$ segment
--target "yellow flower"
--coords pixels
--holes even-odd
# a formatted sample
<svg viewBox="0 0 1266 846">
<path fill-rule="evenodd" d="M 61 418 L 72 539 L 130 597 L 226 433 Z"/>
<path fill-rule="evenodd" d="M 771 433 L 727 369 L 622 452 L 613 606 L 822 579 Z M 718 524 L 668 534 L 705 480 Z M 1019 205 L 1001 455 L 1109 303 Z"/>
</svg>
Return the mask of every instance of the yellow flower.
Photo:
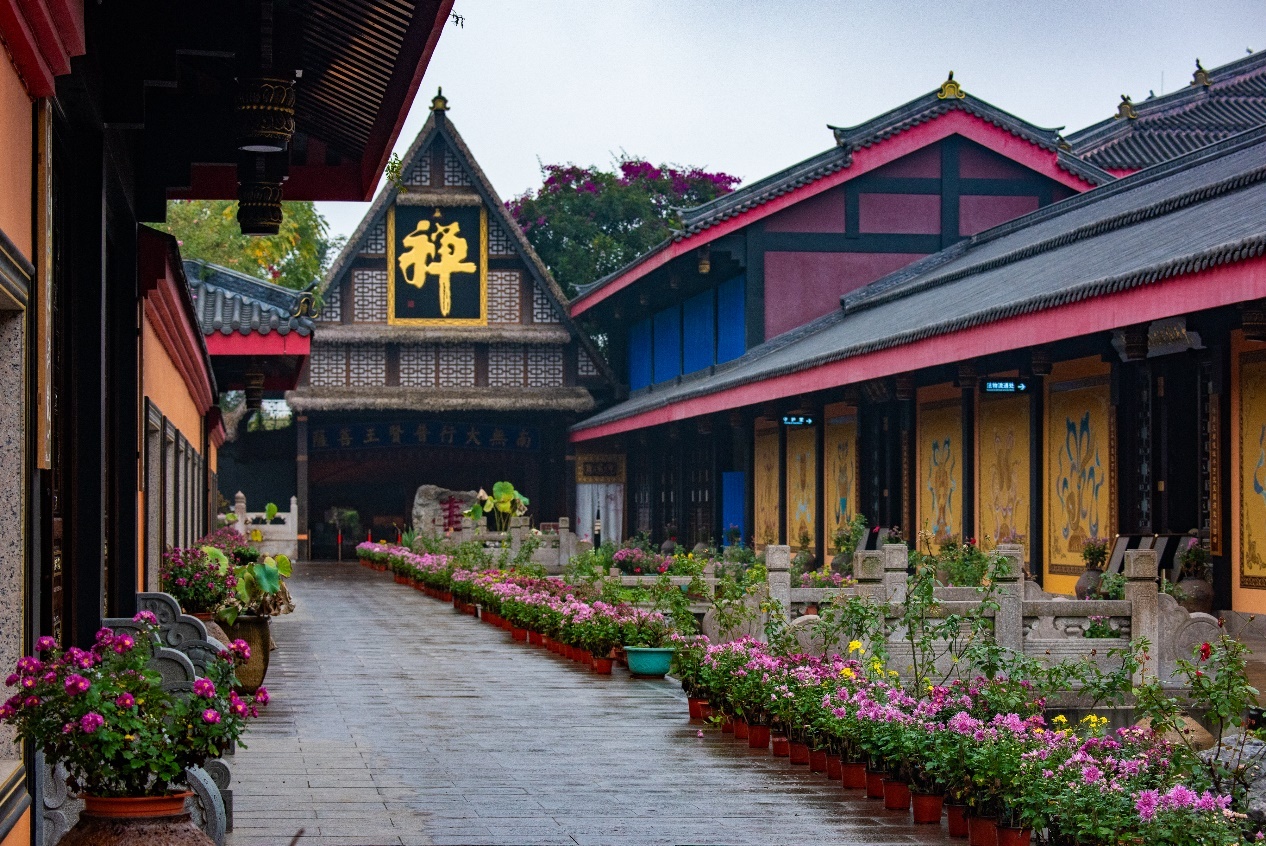
<svg viewBox="0 0 1266 846">
<path fill-rule="evenodd" d="M 863 655 L 865 654 L 865 649 L 861 641 L 855 639 L 850 641 L 848 648 L 849 654 L 856 652 Z"/>
<path fill-rule="evenodd" d="M 1067 719 L 1063 714 L 1058 714 L 1053 717 L 1051 721 L 1053 724 L 1062 726 L 1067 724 Z"/>
<path fill-rule="evenodd" d="M 889 670 L 888 672 L 889 676 L 893 677 L 897 677 L 899 674 L 897 671 L 893 670 Z"/>
<path fill-rule="evenodd" d="M 841 676 L 848 679 L 852 679 L 855 677 L 855 673 L 853 669 L 849 667 L 843 667 L 840 672 Z"/>
</svg>

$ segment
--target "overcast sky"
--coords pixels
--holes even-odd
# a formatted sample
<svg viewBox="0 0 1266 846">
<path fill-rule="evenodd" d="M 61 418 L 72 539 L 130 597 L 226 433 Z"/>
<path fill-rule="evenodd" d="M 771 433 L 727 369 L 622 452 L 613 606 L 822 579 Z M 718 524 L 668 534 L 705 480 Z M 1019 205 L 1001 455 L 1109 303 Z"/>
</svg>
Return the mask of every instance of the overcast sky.
<svg viewBox="0 0 1266 846">
<path fill-rule="evenodd" d="M 607 164 L 622 151 L 660 162 L 704 166 L 752 181 L 832 146 L 828 125 L 857 124 L 938 87 L 950 69 L 966 91 L 1037 125 L 1075 130 L 1112 115 L 1122 92 L 1138 100 L 1188 85 L 1197 56 L 1209 69 L 1266 47 L 1266 0 L 1040 0 L 602 0 L 457 0 L 454 11 L 465 21 L 446 26 L 396 148 L 403 153 L 423 124 L 437 85 L 450 100 L 450 116 L 503 200 L 539 185 L 539 163 Z M 351 235 L 368 204 L 318 203 L 334 234 Z"/>
</svg>

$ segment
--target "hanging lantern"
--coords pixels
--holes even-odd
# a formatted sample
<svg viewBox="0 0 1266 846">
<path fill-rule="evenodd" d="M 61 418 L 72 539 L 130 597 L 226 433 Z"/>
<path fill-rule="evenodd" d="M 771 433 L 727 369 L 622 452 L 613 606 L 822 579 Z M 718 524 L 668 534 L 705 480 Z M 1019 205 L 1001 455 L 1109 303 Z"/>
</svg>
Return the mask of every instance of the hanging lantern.
<svg viewBox="0 0 1266 846">
<path fill-rule="evenodd" d="M 243 235 L 277 235 L 283 220 L 282 199 L 282 186 L 287 177 L 288 162 L 285 155 L 246 154 L 239 163 L 238 172 L 238 199 L 239 205 L 237 218 Z"/>
<path fill-rule="evenodd" d="M 711 269 L 710 250 L 710 245 L 705 244 L 697 250 L 697 267 L 699 275 L 705 275 L 709 274 Z"/>
<path fill-rule="evenodd" d="M 264 387 L 264 375 L 261 373 L 246 373 L 245 401 L 247 410 L 253 412 L 261 410 Z"/>
<path fill-rule="evenodd" d="M 238 129 L 238 147 L 241 151 L 259 153 L 282 152 L 286 150 L 295 130 L 295 90 L 293 80 L 269 77 L 238 79 L 236 102 L 236 110 Z"/>
</svg>

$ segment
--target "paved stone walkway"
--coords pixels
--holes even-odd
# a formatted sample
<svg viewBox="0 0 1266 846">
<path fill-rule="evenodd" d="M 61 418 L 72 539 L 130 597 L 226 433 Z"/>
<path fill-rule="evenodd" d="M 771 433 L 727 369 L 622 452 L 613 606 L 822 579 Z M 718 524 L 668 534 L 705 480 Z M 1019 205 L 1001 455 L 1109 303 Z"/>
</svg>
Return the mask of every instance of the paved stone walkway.
<svg viewBox="0 0 1266 846">
<path fill-rule="evenodd" d="M 912 825 L 907 814 L 891 812 L 785 760 L 752 751 L 714 729 L 697 738 L 698 725 L 688 722 L 684 697 L 676 682 L 635 680 L 620 668 L 604 678 L 540 648 L 513 642 L 509 635 L 355 564 L 300 564 L 290 584 L 299 610 L 273 622 L 276 642 L 267 681 L 274 698 L 232 762 L 236 812 L 230 846 L 286 846 L 302 827 L 301 846 L 448 844 L 628 844 L 953 843 L 940 828 Z"/>
</svg>

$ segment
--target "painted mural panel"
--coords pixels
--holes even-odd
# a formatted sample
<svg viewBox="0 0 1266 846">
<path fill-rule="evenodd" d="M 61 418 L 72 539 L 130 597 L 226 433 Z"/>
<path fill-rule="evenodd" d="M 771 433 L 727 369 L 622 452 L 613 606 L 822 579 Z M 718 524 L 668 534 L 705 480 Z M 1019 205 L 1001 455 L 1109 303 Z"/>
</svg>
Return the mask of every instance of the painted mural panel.
<svg viewBox="0 0 1266 846">
<path fill-rule="evenodd" d="M 776 429 L 756 430 L 754 442 L 755 475 L 754 482 L 754 509 L 755 513 L 754 542 L 758 549 L 767 544 L 777 544 L 779 539 L 780 462 L 778 430 Z"/>
<path fill-rule="evenodd" d="M 936 549 L 951 536 L 961 536 L 962 510 L 961 497 L 962 485 L 961 402 L 955 399 L 920 404 L 918 412 L 918 450 L 917 459 L 918 521 L 919 531 L 930 534 L 932 547 Z"/>
<path fill-rule="evenodd" d="M 858 472 L 858 428 L 856 414 L 827 419 L 824 435 L 824 515 L 828 543 L 833 534 L 844 526 L 859 509 Z"/>
<path fill-rule="evenodd" d="M 978 410 L 979 502 L 977 512 L 979 516 L 981 541 L 991 547 L 999 543 L 1022 543 L 1028 549 L 1030 530 L 1030 461 L 1029 400 L 1025 395 L 1003 399 L 982 399 Z"/>
<path fill-rule="evenodd" d="M 800 426 L 788 428 L 786 441 L 787 479 L 787 542 L 795 548 L 812 548 L 816 543 L 817 477 L 817 428 Z"/>
<path fill-rule="evenodd" d="M 1259 355 L 1243 357 L 1240 371 L 1241 396 L 1240 409 L 1240 471 L 1242 475 L 1240 482 L 1241 514 L 1240 519 L 1241 543 L 1240 588 L 1266 589 L 1266 360 Z"/>
<path fill-rule="evenodd" d="M 1084 570 L 1081 553 L 1085 541 L 1092 537 L 1111 538 L 1116 532 L 1113 506 L 1114 426 L 1108 378 L 1098 377 L 1051 384 L 1048 402 L 1046 474 L 1048 489 L 1046 509 L 1047 537 L 1047 568 L 1050 573 L 1075 576 Z"/>
</svg>

